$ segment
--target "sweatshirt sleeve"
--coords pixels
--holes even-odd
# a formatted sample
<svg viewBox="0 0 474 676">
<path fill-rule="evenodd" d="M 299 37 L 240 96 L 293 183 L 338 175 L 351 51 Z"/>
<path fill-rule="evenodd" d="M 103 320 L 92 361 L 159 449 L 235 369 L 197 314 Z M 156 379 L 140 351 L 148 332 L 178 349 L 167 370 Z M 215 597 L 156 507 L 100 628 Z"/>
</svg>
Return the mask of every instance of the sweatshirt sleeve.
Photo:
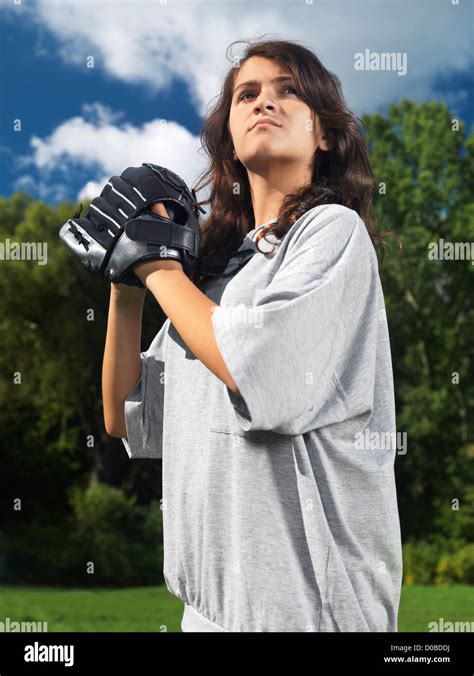
<svg viewBox="0 0 474 676">
<path fill-rule="evenodd" d="M 138 381 L 128 394 L 125 400 L 125 418 L 127 434 L 122 440 L 128 455 L 131 459 L 138 458 L 162 458 L 164 394 L 165 386 L 165 342 L 169 324 L 169 319 L 167 319 L 153 340 L 148 350 L 140 353 L 141 363 L 141 374 Z"/>
<path fill-rule="evenodd" d="M 300 434 L 319 426 L 324 417 L 326 422 L 345 417 L 346 405 L 335 377 L 336 366 L 344 354 L 346 338 L 344 319 L 350 322 L 351 307 L 344 301 L 348 285 L 367 284 L 366 277 L 357 275 L 357 261 L 352 252 L 358 229 L 365 226 L 355 211 L 338 205 L 328 205 L 322 209 L 310 210 L 301 226 L 292 236 L 279 267 L 268 285 L 257 294 L 251 307 L 242 304 L 217 306 L 211 314 L 217 345 L 239 391 L 239 395 L 225 388 L 239 425 L 243 430 L 271 430 L 285 434 Z"/>
</svg>

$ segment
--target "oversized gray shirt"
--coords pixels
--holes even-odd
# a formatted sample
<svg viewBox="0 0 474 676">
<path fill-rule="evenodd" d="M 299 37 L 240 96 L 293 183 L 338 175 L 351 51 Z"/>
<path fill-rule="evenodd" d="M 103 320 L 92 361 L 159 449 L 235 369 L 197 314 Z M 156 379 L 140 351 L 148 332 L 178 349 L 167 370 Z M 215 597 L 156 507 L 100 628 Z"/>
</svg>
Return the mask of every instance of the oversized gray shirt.
<svg viewBox="0 0 474 676">
<path fill-rule="evenodd" d="M 272 253 L 256 253 L 251 232 L 240 248 L 252 247 L 252 256 L 233 277 L 214 280 L 204 292 L 219 304 L 211 316 L 218 347 L 240 394 L 236 395 L 196 358 L 167 319 L 147 351 L 141 353 L 143 373 L 125 401 L 127 439 L 122 439 L 130 458 L 162 458 L 164 551 L 164 577 L 168 590 L 186 603 L 182 630 L 249 632 L 396 631 L 402 575 L 402 553 L 394 468 L 397 446 L 392 365 L 386 313 L 376 254 L 364 223 L 355 211 L 336 204 L 313 207 L 297 220 Z"/>
</svg>

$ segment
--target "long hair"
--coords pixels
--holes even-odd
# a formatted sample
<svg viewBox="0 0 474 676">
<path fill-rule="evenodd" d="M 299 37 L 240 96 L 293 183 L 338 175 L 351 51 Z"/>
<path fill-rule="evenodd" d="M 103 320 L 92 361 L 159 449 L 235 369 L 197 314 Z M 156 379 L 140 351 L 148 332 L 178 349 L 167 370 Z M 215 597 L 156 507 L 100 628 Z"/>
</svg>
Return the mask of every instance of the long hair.
<svg viewBox="0 0 474 676">
<path fill-rule="evenodd" d="M 257 56 L 275 60 L 280 66 L 287 68 L 294 78 L 298 95 L 318 116 L 330 149 L 323 152 L 316 150 L 312 159 L 312 182 L 285 196 L 279 211 L 277 221 L 269 231 L 280 240 L 299 217 L 313 207 L 326 203 L 337 203 L 355 210 L 364 222 L 376 250 L 381 249 L 383 259 L 383 233 L 376 233 L 372 202 L 374 178 L 369 162 L 367 148 L 357 123 L 363 124 L 346 106 L 339 78 L 325 68 L 317 56 L 307 48 L 293 41 L 268 40 L 251 43 L 245 40 L 232 42 L 225 53 L 229 62 L 229 49 L 240 41 L 248 44 L 242 57 L 228 70 L 216 102 L 202 126 L 200 137 L 201 144 L 209 159 L 208 167 L 198 178 L 194 188 L 197 192 L 211 183 L 210 197 L 199 204 L 210 204 L 210 214 L 202 225 L 202 246 L 199 260 L 201 265 L 217 260 L 225 254 L 230 255 L 238 249 L 246 234 L 256 226 L 254 218 L 248 175 L 245 166 L 238 160 L 233 159 L 233 144 L 228 125 L 235 80 L 241 64 L 253 56 Z"/>
</svg>

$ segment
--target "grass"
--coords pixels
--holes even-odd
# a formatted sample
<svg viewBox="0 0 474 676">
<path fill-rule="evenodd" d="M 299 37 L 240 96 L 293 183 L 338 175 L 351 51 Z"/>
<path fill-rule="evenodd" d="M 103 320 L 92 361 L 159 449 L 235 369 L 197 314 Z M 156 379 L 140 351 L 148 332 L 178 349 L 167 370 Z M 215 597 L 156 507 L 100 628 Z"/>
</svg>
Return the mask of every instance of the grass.
<svg viewBox="0 0 474 676">
<path fill-rule="evenodd" d="M 65 588 L 18 586 L 0 587 L 0 621 L 4 623 L 7 616 L 11 621 L 47 621 L 47 631 L 102 632 L 121 631 L 130 632 L 158 632 L 162 631 L 179 632 L 184 605 L 179 599 L 169 593 L 165 586 L 151 587 L 137 587 L 121 589 L 104 589 L 90 590 Z"/>
<path fill-rule="evenodd" d="M 446 622 L 451 621 L 474 622 L 474 586 L 466 585 L 455 585 L 447 587 L 435 586 L 420 586 L 415 585 L 402 587 L 398 627 L 401 632 L 429 632 L 428 624 L 433 621 L 440 622 L 440 617 Z"/>
<path fill-rule="evenodd" d="M 47 631 L 108 632 L 122 631 L 141 632 L 147 631 L 156 632 L 164 631 L 179 632 L 184 605 L 181 601 L 169 593 L 165 586 L 155 587 L 141 587 L 113 590 L 108 589 L 88 590 L 61 589 L 48 587 L 4 586 L 0 588 L 0 622 L 11 621 L 35 621 L 48 622 Z M 446 621 L 474 621 L 474 586 L 458 585 L 450 587 L 434 587 L 410 586 L 402 589 L 399 617 L 399 632 L 428 632 L 428 622 L 437 621 L 442 617 Z"/>
</svg>

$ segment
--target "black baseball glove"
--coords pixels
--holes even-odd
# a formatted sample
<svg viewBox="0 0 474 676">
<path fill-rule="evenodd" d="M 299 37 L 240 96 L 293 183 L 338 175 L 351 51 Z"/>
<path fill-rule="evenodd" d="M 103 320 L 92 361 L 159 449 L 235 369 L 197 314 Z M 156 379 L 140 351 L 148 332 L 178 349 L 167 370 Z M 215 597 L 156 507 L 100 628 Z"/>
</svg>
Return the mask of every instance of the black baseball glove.
<svg viewBox="0 0 474 676">
<path fill-rule="evenodd" d="M 206 213 L 198 203 L 195 194 L 178 175 L 166 168 L 149 163 L 144 163 L 139 167 L 129 167 L 119 176 L 112 176 L 98 197 L 94 198 L 84 216 L 80 217 L 82 208 L 60 228 L 59 237 L 81 260 L 90 272 L 100 275 L 112 282 L 145 287 L 133 270 L 140 261 L 160 258 L 177 260 L 182 264 L 184 272 L 191 278 L 195 270 L 201 247 L 201 233 L 198 219 L 199 211 Z M 151 205 L 156 201 L 163 202 L 170 219 L 151 212 Z"/>
</svg>

